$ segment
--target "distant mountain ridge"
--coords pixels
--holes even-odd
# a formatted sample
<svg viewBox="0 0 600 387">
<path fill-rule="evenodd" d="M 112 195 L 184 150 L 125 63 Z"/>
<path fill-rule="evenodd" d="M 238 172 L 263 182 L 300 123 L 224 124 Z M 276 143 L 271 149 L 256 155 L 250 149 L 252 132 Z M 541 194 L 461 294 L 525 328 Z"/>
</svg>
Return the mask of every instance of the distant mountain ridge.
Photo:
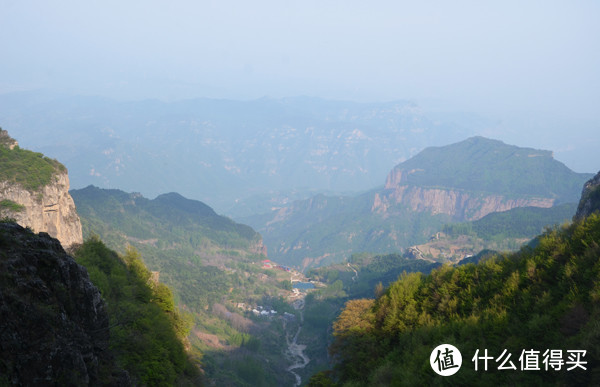
<svg viewBox="0 0 600 387">
<path fill-rule="evenodd" d="M 473 137 L 464 141 L 446 146 L 427 148 L 414 157 L 396 166 L 389 174 L 383 191 L 376 194 L 372 210 L 384 214 L 392 212 L 395 205 L 407 206 L 414 211 L 429 211 L 433 214 L 444 213 L 456 220 L 477 220 L 492 212 L 500 212 L 519 207 L 550 207 L 556 204 L 577 201 L 581 185 L 592 174 L 581 174 L 573 172 L 563 164 L 553 159 L 551 152 L 507 145 L 500 141 L 487 139 L 482 137 Z"/>
<path fill-rule="evenodd" d="M 398 165 L 389 173 L 385 186 L 354 197 L 335 197 L 317 196 L 308 200 L 298 201 L 268 214 L 240 219 L 256 228 L 264 237 L 272 258 L 303 269 L 313 266 L 339 261 L 353 252 L 366 251 L 378 253 L 387 253 L 401 251 L 411 245 L 423 243 L 447 222 L 479 219 L 488 214 L 523 207 L 550 207 L 558 203 L 577 200 L 583 184 L 592 174 L 575 173 L 553 158 L 551 152 L 517 147 L 481 137 L 474 137 L 448 146 L 428 148 L 414 157 Z"/>
<path fill-rule="evenodd" d="M 125 240 L 146 241 L 153 244 L 164 238 L 170 240 L 172 244 L 189 244 L 193 246 L 210 245 L 232 248 L 246 249 L 257 253 L 266 254 L 266 250 L 263 246 L 261 236 L 250 227 L 236 222 L 226 217 L 216 214 L 212 208 L 199 201 L 187 199 L 176 193 L 163 194 L 151 200 L 138 193 L 128 193 L 115 189 L 102 189 L 91 185 L 83 189 L 71 191 L 79 212 L 84 220 L 84 234 L 103 231 L 118 239 Z"/>
<path fill-rule="evenodd" d="M 249 213 L 243 206 L 243 202 L 258 195 L 268 194 L 276 203 L 253 201 L 263 212 L 276 205 L 281 192 L 285 193 L 281 200 L 303 198 L 319 192 L 355 192 L 368 189 L 381 183 L 390 167 L 398 162 L 408 158 L 427 145 L 441 145 L 475 134 L 481 128 L 493 124 L 473 114 L 430 115 L 413 102 L 360 103 L 309 98 L 265 98 L 249 101 L 198 99 L 170 102 L 154 100 L 123 102 L 100 98 L 77 96 L 43 95 L 35 93 L 0 95 L 0 117 L 25 144 L 61 160 L 68 168 L 78 188 L 92 184 L 104 188 L 117 187 L 126 191 L 141 192 L 148 197 L 171 191 L 206 202 L 221 213 Z"/>
</svg>

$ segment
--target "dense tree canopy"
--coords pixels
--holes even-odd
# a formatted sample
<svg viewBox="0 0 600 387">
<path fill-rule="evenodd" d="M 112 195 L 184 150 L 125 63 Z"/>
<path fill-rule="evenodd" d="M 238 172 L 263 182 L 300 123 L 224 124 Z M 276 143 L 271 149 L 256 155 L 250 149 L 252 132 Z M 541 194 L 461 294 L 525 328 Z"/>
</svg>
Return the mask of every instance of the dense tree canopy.
<svg viewBox="0 0 600 387">
<path fill-rule="evenodd" d="M 457 383 L 461 385 L 506 384 L 537 384 L 554 383 L 572 385 L 598 385 L 600 334 L 596 323 L 600 314 L 600 216 L 593 215 L 585 220 L 564 228 L 550 230 L 540 237 L 535 248 L 525 247 L 519 253 L 492 256 L 479 263 L 453 267 L 446 265 L 426 275 L 416 273 L 404 274 L 376 300 L 359 300 L 349 303 L 334 324 L 335 341 L 330 350 L 337 362 L 333 378 L 322 373 L 312 381 L 317 385 L 317 381 L 338 382 L 343 385 L 411 385 Z M 428 358 L 435 347 L 444 343 L 455 345 L 463 353 L 463 366 L 456 375 L 443 379 L 432 371 Z M 544 352 L 551 349 L 562 351 L 563 361 L 568 361 L 574 350 L 585 351 L 585 371 L 580 367 L 568 371 L 566 365 L 559 371 L 545 371 L 542 362 Z M 486 372 L 482 371 L 483 363 L 479 362 L 479 371 L 475 370 L 474 354 L 485 351 L 497 359 L 506 348 L 518 371 L 498 371 L 496 361 Z M 519 359 L 525 350 L 538 355 L 541 371 L 520 371 L 522 364 Z"/>
<path fill-rule="evenodd" d="M 86 267 L 92 281 L 99 289 L 107 304 L 111 322 L 110 329 L 110 347 L 119 365 L 128 371 L 135 384 L 159 386 L 171 386 L 177 383 L 193 385 L 200 382 L 197 369 L 188 358 L 182 343 L 183 338 L 187 335 L 190 324 L 184 315 L 180 314 L 174 306 L 173 295 L 165 284 L 149 282 L 150 273 L 143 263 L 139 254 L 134 248 L 129 247 L 123 257 L 108 248 L 96 237 L 88 240 L 74 253 L 78 263 Z"/>
</svg>

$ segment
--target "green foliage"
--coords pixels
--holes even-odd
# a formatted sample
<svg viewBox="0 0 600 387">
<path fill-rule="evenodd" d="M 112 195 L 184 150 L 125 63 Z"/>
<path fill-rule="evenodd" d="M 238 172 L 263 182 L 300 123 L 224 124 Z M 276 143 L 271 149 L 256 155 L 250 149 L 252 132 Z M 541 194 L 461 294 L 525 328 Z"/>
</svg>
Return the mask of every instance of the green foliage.
<svg viewBox="0 0 600 387">
<path fill-rule="evenodd" d="M 399 254 L 395 254 L 377 255 L 365 253 L 360 253 L 351 255 L 347 264 L 339 264 L 310 270 L 306 275 L 315 280 L 321 281 L 331 285 L 339 281 L 343 284 L 342 289 L 325 289 L 322 293 L 326 294 L 333 293 L 343 289 L 348 294 L 350 298 L 356 298 L 371 297 L 378 284 L 386 286 L 393 282 L 404 272 L 417 272 L 428 273 L 434 268 L 441 265 L 438 263 L 432 263 L 427 261 L 407 258 Z"/>
<path fill-rule="evenodd" d="M 463 367 L 450 381 L 459 385 L 509 384 L 514 385 L 598 385 L 600 334 L 596 322 L 600 315 L 600 216 L 593 215 L 568 227 L 550 230 L 540 237 L 535 248 L 525 247 L 518 253 L 487 258 L 479 263 L 454 267 L 444 266 L 434 270 L 428 275 L 404 274 L 378 298 L 371 309 L 346 307 L 334 325 L 336 339 L 330 349 L 337 361 L 335 379 L 342 383 L 366 385 L 430 385 L 441 381 L 428 365 L 431 349 L 442 343 L 450 343 L 458 347 L 463 355 Z M 496 357 L 505 349 L 512 353 L 516 365 L 522 350 L 562 349 L 566 355 L 566 350 L 579 349 L 586 350 L 587 371 L 500 372 L 494 367 L 486 372 L 475 372 L 471 359 L 476 350 L 485 348 Z"/>
<path fill-rule="evenodd" d="M 279 282 L 279 285 L 282 289 L 290 291 L 293 289 L 293 285 L 292 285 L 291 281 L 287 280 L 283 280 Z"/>
<path fill-rule="evenodd" d="M 119 365 L 128 371 L 135 384 L 169 386 L 187 381 L 197 383 L 199 377 L 196 367 L 188 358 L 181 341 L 187 334 L 189 327 L 186 323 L 186 318 L 175 309 L 171 291 L 163 284 L 149 284 L 149 273 L 141 260 L 139 253 L 130 247 L 124 257 L 120 258 L 115 252 L 109 249 L 97 237 L 86 241 L 75 253 L 76 261 L 86 267 L 92 281 L 99 289 L 106 302 L 110 319 L 110 347 Z"/>
<path fill-rule="evenodd" d="M 393 216 L 382 217 L 379 213 L 371 211 L 374 193 L 373 191 L 354 197 L 330 197 L 318 195 L 310 199 L 294 202 L 287 211 L 284 220 L 278 220 L 275 212 L 268 216 L 248 218 L 247 222 L 253 225 L 263 233 L 265 244 L 278 247 L 269 251 L 269 256 L 273 260 L 286 265 L 304 269 L 342 262 L 349 254 L 366 251 L 377 253 L 383 253 L 402 250 L 404 247 L 425 242 L 429 236 L 440 229 L 444 223 L 450 221 L 450 216 L 443 214 L 433 215 L 428 212 L 416 212 L 404 207 L 394 208 Z"/>
<path fill-rule="evenodd" d="M 51 183 L 53 177 L 58 173 L 66 171 L 65 167 L 57 161 L 44 156 L 43 154 L 22 149 L 16 145 L 12 150 L 0 145 L 0 181 L 6 181 L 20 185 L 25 189 L 34 192 Z"/>
<path fill-rule="evenodd" d="M 25 206 L 19 204 L 7 199 L 5 199 L 0 201 L 0 213 L 4 210 L 6 210 L 12 212 L 20 212 L 24 210 Z"/>
<path fill-rule="evenodd" d="M 160 245 L 164 249 L 179 247 L 195 250 L 213 248 L 227 254 L 236 249 L 247 249 L 260 241 L 260 235 L 248 226 L 236 223 L 227 217 L 217 215 L 211 208 L 201 202 L 187 199 L 175 193 L 161 195 L 151 201 L 138 194 L 129 194 L 119 190 L 107 190 L 90 186 L 83 189 L 70 191 L 78 210 L 79 215 L 87 220 L 85 227 L 99 233 L 111 233 L 115 239 L 124 234 L 133 241 L 138 240 Z"/>
<path fill-rule="evenodd" d="M 472 191 L 499 193 L 507 196 L 528 195 L 546 197 L 550 194 L 561 202 L 573 202 L 578 200 L 582 186 L 591 176 L 587 174 L 577 174 L 563 164 L 553 159 L 551 152 L 508 145 L 496 140 L 492 140 L 481 137 L 473 137 L 461 142 L 443 147 L 430 147 L 395 168 L 406 171 L 403 177 L 403 183 L 425 187 L 457 188 Z"/>
<path fill-rule="evenodd" d="M 248 306 L 270 306 L 281 315 L 295 310 L 279 295 L 286 294 L 290 276 L 284 271 L 262 269 L 261 261 L 266 258 L 255 249 L 261 237 L 250 228 L 215 214 L 209 207 L 199 202 L 185 199 L 176 194 L 162 195 L 153 200 L 116 190 L 104 190 L 92 187 L 71 191 L 81 218 L 85 239 L 96 232 L 112 248 L 122 252 L 123 259 L 138 277 L 153 280 L 146 267 L 156 273 L 165 285 L 155 284 L 149 300 L 171 317 L 173 328 L 181 338 L 187 335 L 194 358 L 201 358 L 206 380 L 217 385 L 252 385 L 248 380 L 258 380 L 267 385 L 289 385 L 293 376 L 285 370 L 290 361 L 281 355 L 285 350 L 285 334 L 279 319 L 256 317 L 250 312 L 235 307 L 236 303 L 244 303 Z M 237 363 L 240 357 L 253 359 L 261 366 L 254 371 L 262 375 L 254 379 L 246 367 Z M 178 310 L 186 310 L 186 315 L 170 312 Z M 140 254 L 146 265 L 141 265 Z"/>
<path fill-rule="evenodd" d="M 543 232 L 544 228 L 550 225 L 559 224 L 570 221 L 574 214 L 576 207 L 576 203 L 568 203 L 549 208 L 526 207 L 522 208 L 516 208 L 504 212 L 492 213 L 476 221 L 471 222 L 448 224 L 443 226 L 443 232 L 453 237 L 461 235 L 470 235 L 479 237 L 485 240 L 503 240 L 507 238 L 531 238 Z"/>
</svg>

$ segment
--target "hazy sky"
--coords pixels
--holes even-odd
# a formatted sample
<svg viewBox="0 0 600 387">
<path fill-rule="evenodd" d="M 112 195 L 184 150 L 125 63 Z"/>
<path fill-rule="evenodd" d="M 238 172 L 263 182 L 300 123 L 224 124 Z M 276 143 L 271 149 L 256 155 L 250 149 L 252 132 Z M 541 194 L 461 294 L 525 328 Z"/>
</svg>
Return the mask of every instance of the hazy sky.
<svg viewBox="0 0 600 387">
<path fill-rule="evenodd" d="M 357 100 L 440 99 L 459 105 L 519 110 L 575 110 L 593 117 L 600 108 L 600 2 L 596 0 L 582 1 L 326 1 L 228 1 L 88 0 L 52 1 L 0 0 L 0 93 L 15 90 L 43 88 L 124 98 L 153 97 L 163 99 L 199 97 L 252 98 L 304 95 Z"/>
</svg>

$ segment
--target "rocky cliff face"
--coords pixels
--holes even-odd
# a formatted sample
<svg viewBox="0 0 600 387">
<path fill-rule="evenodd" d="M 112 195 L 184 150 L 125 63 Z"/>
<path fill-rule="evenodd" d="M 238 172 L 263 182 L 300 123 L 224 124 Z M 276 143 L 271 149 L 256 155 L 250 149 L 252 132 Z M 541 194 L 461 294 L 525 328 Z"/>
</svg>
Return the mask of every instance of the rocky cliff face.
<svg viewBox="0 0 600 387">
<path fill-rule="evenodd" d="M 583 189 L 582 194 L 574 220 L 579 220 L 584 218 L 595 212 L 600 212 L 600 171 L 593 178 L 586 182 Z"/>
<path fill-rule="evenodd" d="M 424 187 L 412 185 L 407 182 L 409 176 L 413 173 L 423 171 L 418 169 L 404 170 L 400 168 L 394 168 L 388 176 L 383 191 L 375 194 L 371 211 L 385 215 L 393 212 L 393 206 L 401 205 L 413 211 L 428 211 L 434 215 L 439 214 L 449 215 L 456 220 L 477 220 L 491 213 L 506 211 L 518 207 L 539 207 L 548 208 L 554 206 L 555 198 L 534 197 L 508 198 L 502 195 L 448 188 Z"/>
<path fill-rule="evenodd" d="M 394 213 L 394 207 L 402 207 L 415 211 L 449 215 L 456 221 L 476 220 L 492 212 L 502 212 L 518 207 L 550 207 L 558 203 L 578 201 L 580 186 L 592 175 L 575 173 L 554 159 L 551 152 L 508 145 L 501 142 L 480 137 L 473 137 L 458 143 L 440 147 L 427 148 L 412 158 L 398 165 L 389 173 L 383 190 L 374 197 L 371 211 L 382 214 Z"/>
<path fill-rule="evenodd" d="M 51 236 L 58 239 L 65 248 L 82 243 L 82 229 L 79 217 L 76 211 L 75 205 L 69 193 L 69 179 L 66 171 L 55 175 L 51 183 L 41 188 L 39 192 L 31 192 L 12 182 L 0 182 L 0 198 L 8 200 L 23 206 L 21 210 L 15 211 L 3 210 L 2 216 L 8 216 L 15 219 L 22 226 L 29 227 L 35 232 L 46 232 Z"/>
<path fill-rule="evenodd" d="M 375 194 L 371 211 L 386 216 L 393 214 L 394 207 L 400 205 L 413 211 L 423 212 L 427 211 L 434 215 L 445 214 L 456 220 L 477 220 L 491 213 L 506 211 L 518 207 L 540 207 L 549 208 L 555 203 L 553 198 L 524 198 L 510 199 L 501 195 L 472 192 L 442 188 L 429 188 L 399 184 L 395 186 L 385 184 L 387 189 Z"/>
<path fill-rule="evenodd" d="M 6 131 L 0 128 L 0 150 L 2 154 L 2 161 L 0 165 L 0 170 L 4 172 L 0 178 L 0 218 L 7 217 L 15 219 L 18 223 L 25 227 L 29 227 L 36 232 L 46 232 L 53 237 L 57 238 L 65 248 L 82 243 L 82 227 L 72 198 L 69 193 L 69 179 L 66 169 L 58 161 L 48 159 L 41 154 L 19 149 L 17 141 L 11 138 Z"/>
<path fill-rule="evenodd" d="M 35 234 L 14 223 L 0 223 L 0 385 L 15 385 L 75 386 L 88 385 L 125 385 L 129 383 L 127 374 L 116 366 L 108 350 L 109 322 L 104 303 L 98 290 L 89 280 L 87 271 L 66 254 L 58 241 L 45 233 Z"/>
</svg>

